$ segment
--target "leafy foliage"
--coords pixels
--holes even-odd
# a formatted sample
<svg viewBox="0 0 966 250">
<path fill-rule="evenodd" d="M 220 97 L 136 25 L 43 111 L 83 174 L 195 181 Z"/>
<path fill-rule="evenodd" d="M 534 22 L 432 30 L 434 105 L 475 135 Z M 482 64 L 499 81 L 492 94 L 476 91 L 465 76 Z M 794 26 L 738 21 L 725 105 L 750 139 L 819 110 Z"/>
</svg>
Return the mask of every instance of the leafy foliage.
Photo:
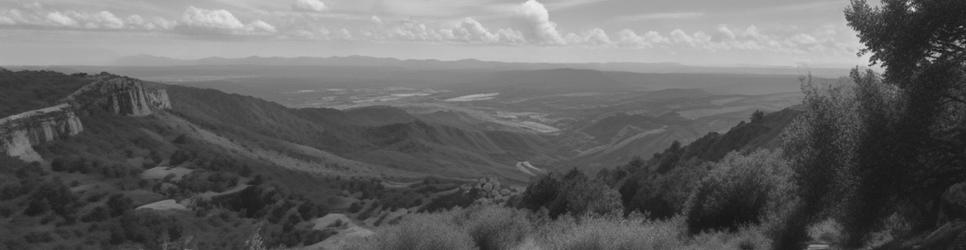
<svg viewBox="0 0 966 250">
<path fill-rule="evenodd" d="M 521 196 L 517 206 L 534 210 L 547 209 L 551 217 L 555 218 L 562 214 L 568 213 L 577 215 L 588 214 L 602 214 L 615 213 L 622 210 L 619 193 L 598 180 L 590 178 L 575 168 L 561 178 L 554 174 L 546 175 L 529 186 Z"/>
<path fill-rule="evenodd" d="M 730 154 L 714 166 L 709 175 L 700 182 L 691 195 L 683 212 L 690 233 L 694 234 L 704 231 L 726 229 L 734 231 L 745 225 L 757 224 L 769 218 L 770 212 L 779 211 L 782 206 L 790 201 L 792 188 L 787 185 L 790 175 L 790 170 L 780 154 L 764 150 L 745 156 Z"/>
<path fill-rule="evenodd" d="M 893 214 L 911 222 L 913 231 L 935 226 L 940 194 L 948 187 L 966 178 L 966 134 L 966 40 L 965 18 L 966 3 L 959 1 L 884 0 L 880 6 L 874 7 L 866 1 L 853 1 L 845 14 L 850 26 L 856 30 L 860 39 L 866 46 L 861 53 L 870 53 L 872 64 L 880 64 L 886 69 L 881 78 L 871 71 L 854 70 L 850 77 L 855 84 L 847 87 L 823 88 L 805 84 L 805 101 L 806 113 L 791 131 L 785 151 L 789 156 L 801 191 L 802 205 L 791 217 L 793 221 L 783 233 L 787 235 L 801 235 L 806 225 L 820 219 L 821 214 L 830 214 L 843 223 L 844 242 L 849 248 L 863 245 L 869 234 L 881 225 L 881 221 Z M 791 246 L 802 240 L 791 238 L 780 240 L 776 246 Z"/>
</svg>

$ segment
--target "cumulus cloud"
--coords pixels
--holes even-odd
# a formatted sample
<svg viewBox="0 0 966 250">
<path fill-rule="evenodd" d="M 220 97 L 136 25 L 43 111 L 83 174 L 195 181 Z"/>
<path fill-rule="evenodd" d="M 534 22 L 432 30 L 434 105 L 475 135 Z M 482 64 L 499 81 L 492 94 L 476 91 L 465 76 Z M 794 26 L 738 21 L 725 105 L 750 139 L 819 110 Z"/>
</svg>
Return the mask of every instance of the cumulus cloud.
<svg viewBox="0 0 966 250">
<path fill-rule="evenodd" d="M 660 44 L 665 44 L 670 42 L 669 38 L 663 36 L 659 33 L 654 31 L 649 31 L 643 34 L 644 35 L 639 35 L 635 32 L 629 29 L 625 29 L 618 32 L 618 43 L 623 46 L 627 47 L 648 48 L 652 48 Z"/>
<path fill-rule="evenodd" d="M 726 25 L 720 25 L 716 30 L 716 39 L 710 34 L 700 31 L 689 34 L 679 29 L 670 32 L 671 40 L 678 45 L 713 51 L 724 50 L 756 51 L 791 54 L 848 55 L 857 49 L 852 45 L 838 40 L 834 37 L 835 33 L 822 30 L 814 32 L 790 32 L 784 29 L 784 32 L 770 33 L 763 32 L 756 25 L 751 25 L 739 32 L 731 31 Z"/>
<path fill-rule="evenodd" d="M 322 12 L 328 9 L 327 5 L 323 2 L 319 0 L 296 0 L 292 6 L 293 9 L 299 11 L 318 12 Z"/>
<path fill-rule="evenodd" d="M 6 16 L 0 15 L 0 25 L 12 25 L 16 24 L 16 21 L 12 18 Z"/>
<path fill-rule="evenodd" d="M 126 17 L 124 21 L 128 27 L 136 28 L 146 30 L 167 30 L 171 29 L 176 26 L 177 22 L 158 17 L 150 18 L 145 18 L 137 14 Z"/>
<path fill-rule="evenodd" d="M 719 25 L 716 30 L 726 38 L 732 40 L 736 38 L 736 36 L 733 31 L 730 30 L 727 25 L 721 24 L 723 25 Z"/>
<path fill-rule="evenodd" d="M 394 40 L 428 42 L 467 43 L 510 44 L 522 44 L 526 42 L 521 32 L 513 29 L 506 28 L 493 30 L 486 27 L 485 25 L 473 18 L 467 17 L 455 22 L 444 24 L 434 23 L 436 24 L 425 23 L 414 20 L 404 20 L 396 22 L 385 22 L 374 30 L 370 30 L 362 32 L 362 36 L 376 40 Z"/>
<path fill-rule="evenodd" d="M 502 29 L 492 32 L 490 30 L 483 26 L 483 24 L 472 18 L 464 18 L 457 27 L 445 31 L 446 34 L 452 34 L 454 39 L 472 42 L 495 43 L 520 44 L 526 41 L 521 32 L 511 29 Z"/>
<path fill-rule="evenodd" d="M 172 28 L 175 22 L 160 17 L 144 18 L 139 15 L 133 15 L 122 18 L 109 11 L 51 10 L 38 3 L 24 5 L 23 9 L 14 8 L 0 11 L 0 26 L 15 26 L 29 28 L 77 29 L 84 30 L 164 30 Z"/>
<path fill-rule="evenodd" d="M 592 46 L 609 46 L 615 44 L 615 42 L 611 40 L 610 36 L 602 29 L 598 28 L 594 28 L 580 35 L 573 33 L 568 34 L 566 39 L 568 44 L 576 45 L 578 44 Z"/>
<path fill-rule="evenodd" d="M 246 26 L 230 12 L 224 9 L 214 10 L 203 9 L 190 6 L 183 14 L 181 20 L 184 25 L 193 27 L 226 30 L 233 30 L 242 29 Z"/>
<path fill-rule="evenodd" d="M 58 11 L 54 11 L 56 12 L 51 12 L 46 15 L 46 20 L 55 25 L 64 26 L 75 26 L 77 25 L 77 21 L 70 17 Z"/>
<path fill-rule="evenodd" d="M 249 25 L 250 29 L 255 31 L 262 32 L 275 33 L 277 30 L 274 26 L 265 22 L 261 20 L 256 20 Z"/>
<path fill-rule="evenodd" d="M 234 16 L 231 12 L 223 9 L 206 9 L 189 6 L 184 12 L 180 21 L 179 26 L 184 31 L 195 34 L 223 35 L 227 34 L 240 35 L 275 33 L 277 30 L 273 25 L 261 20 L 256 20 L 249 23 L 245 24 Z"/>
<path fill-rule="evenodd" d="M 438 41 L 442 39 L 442 35 L 435 29 L 430 28 L 425 24 L 409 20 L 405 20 L 398 25 L 393 26 L 390 30 L 388 36 L 394 38 L 413 41 Z"/>
<path fill-rule="evenodd" d="M 539 43 L 553 45 L 562 45 L 566 43 L 565 39 L 561 35 L 557 28 L 557 24 L 551 21 L 549 12 L 545 6 L 536 0 L 528 0 L 520 5 L 517 11 L 521 15 L 525 22 L 526 33 L 529 39 L 533 39 Z"/>
</svg>

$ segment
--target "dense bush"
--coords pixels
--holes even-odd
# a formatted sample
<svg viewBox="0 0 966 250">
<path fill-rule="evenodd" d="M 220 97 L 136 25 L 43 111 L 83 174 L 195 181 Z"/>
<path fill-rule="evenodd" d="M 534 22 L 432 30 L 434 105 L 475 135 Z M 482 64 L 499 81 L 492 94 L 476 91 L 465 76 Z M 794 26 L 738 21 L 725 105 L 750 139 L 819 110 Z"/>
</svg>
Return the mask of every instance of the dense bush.
<svg viewBox="0 0 966 250">
<path fill-rule="evenodd" d="M 695 186 L 707 173 L 709 163 L 696 160 L 685 161 L 681 162 L 674 167 L 661 174 L 649 171 L 640 171 L 629 178 L 620 188 L 621 197 L 625 205 L 625 215 L 634 212 L 646 213 L 650 218 L 665 219 L 675 216 L 683 210 L 686 202 Z"/>
<path fill-rule="evenodd" d="M 526 235 L 532 230 L 527 213 L 523 211 L 504 207 L 485 206 L 470 208 L 463 214 L 461 220 L 466 221 L 463 226 L 472 239 L 476 246 L 481 250 L 496 250 L 509 249 L 521 243 Z"/>
<path fill-rule="evenodd" d="M 590 178 L 575 168 L 562 177 L 553 174 L 545 175 L 529 186 L 516 202 L 517 207 L 526 208 L 532 210 L 547 209 L 552 219 L 567 213 L 578 215 L 589 214 L 603 214 L 620 213 L 623 209 L 620 198 L 620 193 L 598 180 Z"/>
<path fill-rule="evenodd" d="M 184 226 L 182 222 L 170 216 L 166 216 L 152 211 L 131 211 L 121 216 L 118 223 L 113 225 L 110 232 L 111 242 L 117 244 L 127 241 L 135 242 L 143 244 L 147 249 L 160 249 L 162 244 L 168 241 L 174 241 L 180 239 L 184 230 Z"/>
<path fill-rule="evenodd" d="M 429 215 L 425 214 L 410 216 L 396 225 L 384 228 L 377 232 L 377 236 L 350 248 L 364 250 L 396 249 L 401 250 L 454 250 L 475 249 L 473 239 L 455 223 L 451 213 Z"/>
<path fill-rule="evenodd" d="M 81 216 L 81 221 L 84 222 L 94 222 L 106 220 L 109 216 L 109 214 L 107 210 L 102 206 L 98 206 L 94 208 L 90 211 L 90 212 L 82 217 Z"/>
<path fill-rule="evenodd" d="M 35 216 L 43 214 L 48 211 L 52 211 L 58 215 L 65 217 L 73 217 L 76 207 L 80 205 L 76 196 L 58 179 L 53 179 L 42 184 L 37 189 L 30 197 L 27 208 L 23 211 L 25 215 Z"/>
<path fill-rule="evenodd" d="M 769 213 L 776 214 L 791 198 L 791 188 L 787 184 L 789 180 L 790 170 L 787 164 L 778 153 L 773 153 L 763 150 L 746 156 L 735 154 L 728 155 L 721 162 L 716 163 L 710 174 L 698 184 L 691 196 L 684 211 L 689 233 L 696 234 L 703 231 L 725 229 L 734 231 L 743 226 L 759 223 L 768 217 Z"/>
</svg>

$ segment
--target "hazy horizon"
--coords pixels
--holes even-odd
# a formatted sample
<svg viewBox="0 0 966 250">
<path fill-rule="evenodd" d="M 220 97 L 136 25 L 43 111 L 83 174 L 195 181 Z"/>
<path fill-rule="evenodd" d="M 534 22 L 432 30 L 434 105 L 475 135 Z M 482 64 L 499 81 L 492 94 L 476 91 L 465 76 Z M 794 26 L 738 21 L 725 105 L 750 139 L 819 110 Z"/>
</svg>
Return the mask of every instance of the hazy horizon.
<svg viewBox="0 0 966 250">
<path fill-rule="evenodd" d="M 404 58 L 387 56 L 367 55 L 308 56 L 265 56 L 255 55 L 231 57 L 215 56 L 185 57 L 172 57 L 147 54 L 137 54 L 116 57 L 102 62 L 90 63 L 60 64 L 56 63 L 44 64 L 0 64 L 0 67 L 26 68 L 39 67 L 74 66 L 112 67 L 119 66 L 124 66 L 125 60 L 155 59 L 164 60 L 169 60 L 187 65 L 213 59 L 220 60 L 273 59 L 280 60 L 311 59 L 325 60 L 334 59 L 359 58 L 377 60 L 397 60 L 404 63 L 409 62 L 429 61 L 446 62 L 457 62 L 474 61 L 482 63 L 529 64 L 536 64 L 559 65 L 563 68 L 567 65 L 619 64 L 638 65 L 644 66 L 661 65 L 690 68 L 715 68 L 724 69 L 735 68 L 768 69 L 772 68 L 779 69 L 827 69 L 848 70 L 855 67 L 866 68 L 870 67 L 867 63 L 847 64 L 809 64 L 805 63 L 793 64 L 762 64 L 746 63 L 724 64 L 693 64 L 670 61 L 557 61 L 553 62 L 539 61 L 524 61 L 490 60 L 474 58 L 458 58 L 448 59 L 442 58 L 422 57 Z M 172 65 L 140 65 L 129 65 L 132 66 L 174 66 Z M 870 68 L 879 69 L 875 64 Z"/>
</svg>

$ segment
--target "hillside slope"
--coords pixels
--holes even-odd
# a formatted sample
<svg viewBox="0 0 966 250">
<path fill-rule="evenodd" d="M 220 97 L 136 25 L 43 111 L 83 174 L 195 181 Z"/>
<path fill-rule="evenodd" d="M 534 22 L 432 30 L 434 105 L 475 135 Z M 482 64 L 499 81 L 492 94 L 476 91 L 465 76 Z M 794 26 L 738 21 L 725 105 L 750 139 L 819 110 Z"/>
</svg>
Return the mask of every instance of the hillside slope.
<svg viewBox="0 0 966 250">
<path fill-rule="evenodd" d="M 30 104 L 9 109 L 22 114 L 0 119 L 0 146 L 10 147 L 9 138 L 18 138 L 17 151 L 0 150 L 0 226 L 0 249 L 159 249 L 164 245 L 181 249 L 250 249 L 250 239 L 261 238 L 260 246 L 299 247 L 312 245 L 340 232 L 340 227 L 316 226 L 314 220 L 328 213 L 343 213 L 369 227 L 379 225 L 389 213 L 396 217 L 424 208 L 443 209 L 458 205 L 465 206 L 483 194 L 462 189 L 476 176 L 502 176 L 525 175 L 508 167 L 503 171 L 495 157 L 510 151 L 525 152 L 537 139 L 483 131 L 470 131 L 420 122 L 393 108 L 374 108 L 352 111 L 287 109 L 276 104 L 249 97 L 150 83 L 111 74 L 92 75 L 29 71 L 0 71 L 0 79 L 19 79 L 13 84 L 48 89 L 65 88 L 45 102 L 30 103 L 30 93 L 2 100 Z M 8 156 L 9 152 L 20 153 L 28 148 L 37 157 Z M 494 191 L 507 194 L 506 186 Z M 426 158 L 445 162 L 426 163 Z"/>
<path fill-rule="evenodd" d="M 513 164 L 522 159 L 551 157 L 547 140 L 539 135 L 485 130 L 468 127 L 455 127 L 424 122 L 399 109 L 388 107 L 369 107 L 344 111 L 320 108 L 291 109 L 274 103 L 240 95 L 222 93 L 218 91 L 175 86 L 169 86 L 174 112 L 189 121 L 238 141 L 245 141 L 281 151 L 286 152 L 284 144 L 295 143 L 335 154 L 347 158 L 409 172 L 460 177 L 473 177 L 494 175 L 519 181 L 525 180 L 524 174 L 514 170 Z"/>
<path fill-rule="evenodd" d="M 636 211 L 649 213 L 658 217 L 669 217 L 681 210 L 692 188 L 708 173 L 710 164 L 720 161 L 729 153 L 748 154 L 758 150 L 777 150 L 781 145 L 781 133 L 803 112 L 794 106 L 783 110 L 766 114 L 755 114 L 749 122 L 743 121 L 725 133 L 711 132 L 685 146 L 675 141 L 665 150 L 655 154 L 649 159 L 645 161 L 638 159 L 616 169 L 604 171 L 600 175 L 613 181 L 620 192 L 626 213 Z"/>
</svg>

